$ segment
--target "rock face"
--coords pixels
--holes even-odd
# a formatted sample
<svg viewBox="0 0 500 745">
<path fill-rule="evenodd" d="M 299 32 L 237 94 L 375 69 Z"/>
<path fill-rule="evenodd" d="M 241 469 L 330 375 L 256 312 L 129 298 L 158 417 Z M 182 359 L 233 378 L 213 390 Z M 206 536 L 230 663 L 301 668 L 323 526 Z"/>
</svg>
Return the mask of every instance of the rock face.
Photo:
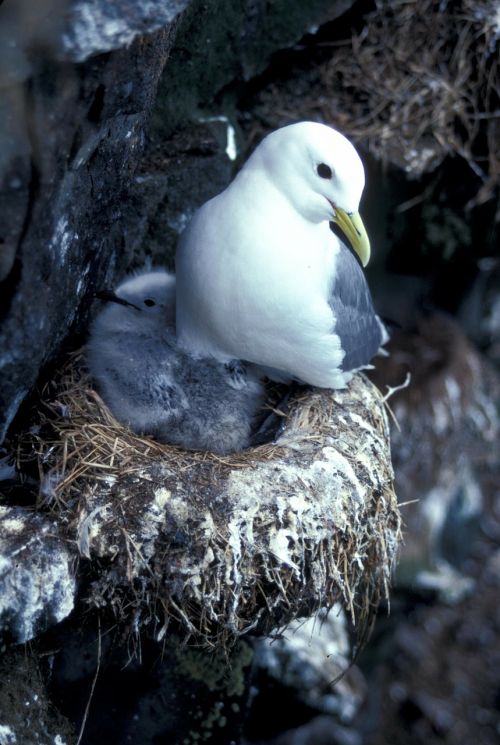
<svg viewBox="0 0 500 745">
<path fill-rule="evenodd" d="M 346 617 L 340 606 L 334 607 L 327 613 L 319 612 L 317 617 L 300 620 L 291 624 L 280 638 L 266 638 L 256 642 L 254 664 L 257 668 L 275 681 L 277 685 L 288 687 L 296 692 L 297 698 L 314 710 L 326 713 L 335 714 L 339 713 L 341 720 L 345 723 L 353 721 L 363 701 L 364 689 L 351 673 L 350 662 L 351 649 L 347 629 Z"/>
<path fill-rule="evenodd" d="M 75 741 L 73 727 L 64 717 L 60 715 L 50 701 L 44 678 L 37 655 L 30 650 L 22 648 L 12 649 L 0 658 L 0 745 L 73 745 Z"/>
<path fill-rule="evenodd" d="M 154 159 L 154 172 L 166 175 L 163 197 L 141 167 L 151 113 L 155 105 L 155 119 L 165 134 L 197 117 L 197 107 L 210 103 L 215 93 L 223 86 L 261 71 L 272 51 L 301 37 L 308 25 L 337 15 L 351 4 L 342 0 L 332 3 L 326 0 L 267 3 L 244 0 L 205 4 L 197 0 L 121 0 L 112 4 L 102 0 L 45 0 L 34 5 L 27 0 L 0 6 L 0 249 L 0 315 L 0 442 L 22 401 L 37 380 L 41 369 L 55 357 L 70 328 L 84 328 L 93 291 L 121 275 L 137 251 L 149 234 L 148 215 L 164 202 L 166 193 L 181 180 L 184 205 L 175 205 L 176 216 L 188 212 L 219 190 L 224 172 L 214 179 L 208 176 L 200 187 L 196 167 L 184 168 L 185 161 L 206 163 L 207 152 L 194 132 L 179 161 L 167 143 L 151 145 L 147 160 Z M 176 218 L 167 238 L 174 239 L 183 223 Z M 164 252 L 173 245 L 156 241 Z M 223 148 L 219 160 L 229 162 Z M 157 103 L 158 84 L 162 75 L 161 92 Z"/>
<path fill-rule="evenodd" d="M 103 55 L 120 42 L 111 34 L 106 35 L 104 19 L 93 28 L 82 23 L 97 10 L 98 3 L 78 3 L 67 29 L 40 50 L 37 39 L 23 38 L 22 11 L 13 26 L 16 44 L 22 56 L 9 70 L 4 64 L 0 79 L 3 87 L 15 76 L 15 83 L 7 86 L 7 99 L 12 102 L 7 115 L 8 125 L 2 155 L 2 192 L 11 208 L 3 216 L 2 235 L 8 247 L 2 269 L 3 322 L 0 336 L 2 383 L 0 391 L 1 427 L 2 435 L 27 392 L 35 382 L 41 366 L 55 353 L 73 323 L 78 320 L 79 305 L 128 258 L 120 255 L 127 186 L 136 167 L 143 142 L 145 120 L 171 44 L 171 26 L 141 37 L 130 29 L 125 50 Z M 23 69 L 21 64 L 24 57 L 35 60 Z M 106 28 L 114 27 L 111 18 Z"/>
<path fill-rule="evenodd" d="M 0 507 L 0 638 L 19 643 L 26 642 L 45 630 L 49 626 L 64 619 L 73 609 L 76 586 L 74 573 L 75 557 L 59 536 L 56 521 L 47 519 L 36 513 L 19 508 Z"/>
</svg>

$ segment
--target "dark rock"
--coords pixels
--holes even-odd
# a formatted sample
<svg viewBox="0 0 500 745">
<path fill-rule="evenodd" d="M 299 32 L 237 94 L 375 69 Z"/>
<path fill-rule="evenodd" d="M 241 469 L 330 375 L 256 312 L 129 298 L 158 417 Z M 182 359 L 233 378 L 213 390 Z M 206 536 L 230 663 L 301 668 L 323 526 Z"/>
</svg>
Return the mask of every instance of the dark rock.
<svg viewBox="0 0 500 745">
<path fill-rule="evenodd" d="M 13 174 L 2 196 L 8 203 L 6 233 L 8 244 L 7 256 L 2 266 L 2 296 L 3 314 L 0 338 L 2 381 L 0 389 L 0 437 L 4 434 L 20 403 L 37 379 L 40 369 L 58 349 L 72 324 L 85 319 L 85 309 L 93 289 L 126 265 L 128 258 L 123 252 L 123 217 L 127 186 L 136 167 L 142 146 L 144 121 L 151 96 L 170 44 L 167 32 L 159 32 L 123 51 L 76 67 L 56 63 L 45 55 L 39 55 L 36 74 L 25 88 L 11 91 L 11 96 L 24 102 L 25 126 L 21 128 L 22 108 L 11 127 L 16 133 L 15 147 L 2 175 Z M 78 314 L 83 300 L 83 313 Z"/>
<path fill-rule="evenodd" d="M 49 699 L 46 684 L 46 677 L 42 671 L 39 658 L 29 650 L 20 648 L 11 650 L 0 658 L 0 744 L 5 745 L 73 745 L 75 741 L 73 727 L 57 710 Z"/>
<path fill-rule="evenodd" d="M 29 138 L 24 124 L 25 116 L 25 106 L 20 90 L 15 87 L 1 89 L 0 104 L 0 117 L 2 124 L 0 132 L 0 284 L 12 272 L 15 259 L 17 242 L 22 231 L 28 207 L 31 170 Z M 4 297 L 0 302 L 4 306 Z"/>
<path fill-rule="evenodd" d="M 142 161 L 132 182 L 129 194 L 128 213 L 125 217 L 124 239 L 127 255 L 134 256 L 134 266 L 142 266 L 148 259 L 173 268 L 176 245 L 180 234 L 197 208 L 224 189 L 231 179 L 233 166 L 231 160 L 226 153 L 228 137 L 232 130 L 231 124 L 222 120 L 194 124 L 187 130 L 180 130 L 169 139 L 167 144 L 152 140 L 146 148 Z"/>
<path fill-rule="evenodd" d="M 74 570 L 75 556 L 59 536 L 56 522 L 47 519 L 36 513 L 20 508 L 0 507 L 0 637 L 19 643 L 28 641 L 51 625 L 62 620 L 72 611 L 76 589 Z"/>
<path fill-rule="evenodd" d="M 170 633 L 161 648 L 156 643 L 137 637 L 134 644 L 122 644 L 112 628 L 101 628 L 92 623 L 79 630 L 67 626 L 57 637 L 58 647 L 50 656 L 51 675 L 48 688 L 51 697 L 64 717 L 78 730 L 83 720 L 90 690 L 94 687 L 82 738 L 82 745 L 100 745 L 105 742 L 111 745 L 156 745 L 161 742 L 170 745 L 194 745 L 199 742 L 215 745 L 227 745 L 239 742 L 247 702 L 253 650 L 248 642 L 241 641 L 228 656 L 219 650 L 197 649 L 183 645 L 182 638 Z M 50 640 L 44 639 L 40 649 L 43 655 Z"/>
<path fill-rule="evenodd" d="M 294 622 L 282 633 L 255 642 L 253 687 L 255 691 L 251 701 L 246 731 L 249 741 L 253 742 L 256 735 L 270 745 L 295 743 L 291 733 L 273 739 L 277 733 L 298 728 L 294 730 L 297 743 L 302 742 L 299 736 L 304 736 L 303 742 L 323 742 L 314 724 L 303 732 L 300 725 L 309 720 L 312 714 L 326 714 L 325 721 L 329 723 L 329 738 L 324 741 L 330 745 L 336 741 L 332 734 L 341 723 L 345 726 L 353 723 L 359 713 L 366 694 L 366 685 L 359 668 L 352 664 L 352 651 L 345 614 L 337 606 L 328 613 L 320 613 L 315 617 Z M 340 740 L 338 745 L 358 745 L 359 740 Z M 269 717 L 269 702 L 272 698 L 273 717 Z"/>
<path fill-rule="evenodd" d="M 168 74 L 161 79 L 154 115 L 154 127 L 167 134 L 179 123 L 193 115 L 197 108 L 212 107 L 214 94 L 230 84 L 241 84 L 264 70 L 273 52 L 295 43 L 312 25 L 337 18 L 353 4 L 350 0 L 323 1 L 315 0 L 305 3 L 276 0 L 270 3 L 265 0 L 218 0 L 208 3 L 197 0 L 191 4 L 179 23 L 178 39 L 183 41 L 174 46 L 168 65 Z"/>
<path fill-rule="evenodd" d="M 149 0 L 145 3 L 134 0 L 116 0 L 112 3 L 101 2 L 101 0 L 74 0 L 69 3 L 68 19 L 58 40 L 58 56 L 76 62 L 82 62 L 93 56 L 119 49 L 124 49 L 140 37 L 170 26 L 185 8 L 190 4 L 190 0 Z"/>
<path fill-rule="evenodd" d="M 445 742 L 455 745 L 474 742 L 478 745 L 492 745 L 498 741 L 498 666 L 500 662 L 500 616 L 498 604 L 498 586 L 489 585 L 489 572 L 498 560 L 498 543 L 491 542 L 483 535 L 468 545 L 475 551 L 481 543 L 489 555 L 488 562 L 482 557 L 475 561 L 473 570 L 476 586 L 473 594 L 452 607 L 437 603 L 416 605 L 412 611 L 399 619 L 399 632 L 385 639 L 387 658 L 379 662 L 368 684 L 372 697 L 378 698 L 379 720 L 374 731 L 363 741 L 370 745 L 384 745 L 389 742 L 395 745 L 438 745 Z M 494 510 L 498 519 L 498 507 L 495 496 L 498 481 L 494 476 L 493 503 L 488 504 L 488 510 Z"/>
</svg>

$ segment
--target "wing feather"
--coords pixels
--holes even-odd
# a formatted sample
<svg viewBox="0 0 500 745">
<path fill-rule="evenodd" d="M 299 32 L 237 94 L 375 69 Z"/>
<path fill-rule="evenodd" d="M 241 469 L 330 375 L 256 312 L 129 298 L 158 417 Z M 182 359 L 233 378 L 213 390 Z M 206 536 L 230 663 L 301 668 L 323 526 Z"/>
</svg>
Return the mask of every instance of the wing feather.
<svg viewBox="0 0 500 745">
<path fill-rule="evenodd" d="M 342 245 L 337 257 L 337 263 L 335 276 L 330 290 L 329 303 L 335 318 L 334 333 L 339 336 L 342 348 L 345 353 L 342 363 L 342 371 L 349 371 L 367 366 L 385 340 L 383 325 L 375 312 L 371 295 L 364 273 L 356 258 L 346 246 Z"/>
</svg>

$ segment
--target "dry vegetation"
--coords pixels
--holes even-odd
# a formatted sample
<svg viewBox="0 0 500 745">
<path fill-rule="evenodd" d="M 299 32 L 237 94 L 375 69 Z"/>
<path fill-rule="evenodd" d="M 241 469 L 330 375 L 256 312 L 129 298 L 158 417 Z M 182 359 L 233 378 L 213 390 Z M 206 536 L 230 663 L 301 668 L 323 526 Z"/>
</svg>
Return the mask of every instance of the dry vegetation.
<svg viewBox="0 0 500 745">
<path fill-rule="evenodd" d="M 496 0 L 437 2 L 431 0 L 379 0 L 375 11 L 366 16 L 363 29 L 347 41 L 331 43 L 331 55 L 316 68 L 312 85 L 301 86 L 294 75 L 285 82 L 268 86 L 260 95 L 256 108 L 264 127 L 254 135 L 296 119 L 297 101 L 300 97 L 300 116 L 331 123 L 356 142 L 368 148 L 376 157 L 405 169 L 409 175 L 416 177 L 434 169 L 449 155 L 457 155 L 465 159 L 482 183 L 474 200 L 476 205 L 490 199 L 500 182 L 500 83 L 499 68 L 500 12 Z"/>
</svg>

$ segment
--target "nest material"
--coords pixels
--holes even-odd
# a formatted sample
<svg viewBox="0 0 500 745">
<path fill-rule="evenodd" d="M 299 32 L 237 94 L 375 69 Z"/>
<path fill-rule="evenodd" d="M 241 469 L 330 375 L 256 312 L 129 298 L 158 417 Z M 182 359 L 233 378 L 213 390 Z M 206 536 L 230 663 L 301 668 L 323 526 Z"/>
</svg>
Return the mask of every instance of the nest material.
<svg viewBox="0 0 500 745">
<path fill-rule="evenodd" d="M 153 624 L 156 637 L 161 640 L 172 618 L 201 643 L 228 645 L 245 632 L 268 633 L 301 616 L 308 616 L 339 601 L 344 604 L 362 640 L 381 598 L 388 595 L 388 585 L 400 538 L 400 517 L 394 491 L 387 421 L 381 394 L 363 375 L 356 375 L 346 391 L 309 390 L 292 401 L 284 430 L 278 441 L 223 458 L 209 453 L 185 451 L 137 436 L 116 421 L 94 390 L 76 361 L 71 363 L 57 385 L 57 397 L 48 405 L 53 438 L 38 438 L 39 464 L 43 473 L 42 500 L 57 510 L 67 536 L 77 542 L 81 556 L 100 560 L 100 578 L 92 584 L 88 601 L 95 606 L 112 606 L 118 618 L 140 625 Z"/>
<path fill-rule="evenodd" d="M 457 3 L 438 3 L 433 0 L 380 0 L 375 11 L 366 16 L 363 29 L 344 42 L 333 42 L 331 56 L 315 65 L 313 73 L 309 69 L 279 84 L 272 84 L 261 92 L 255 111 L 270 129 L 296 120 L 297 101 L 300 97 L 300 116 L 332 123 L 355 142 L 367 147 L 377 158 L 404 168 L 413 178 L 432 171 L 449 155 L 457 155 L 465 159 L 483 183 L 473 203 L 482 203 L 491 197 L 500 184 L 500 160 L 497 145 L 500 131 L 498 53 L 500 37 L 497 0 L 463 0 Z"/>
</svg>

